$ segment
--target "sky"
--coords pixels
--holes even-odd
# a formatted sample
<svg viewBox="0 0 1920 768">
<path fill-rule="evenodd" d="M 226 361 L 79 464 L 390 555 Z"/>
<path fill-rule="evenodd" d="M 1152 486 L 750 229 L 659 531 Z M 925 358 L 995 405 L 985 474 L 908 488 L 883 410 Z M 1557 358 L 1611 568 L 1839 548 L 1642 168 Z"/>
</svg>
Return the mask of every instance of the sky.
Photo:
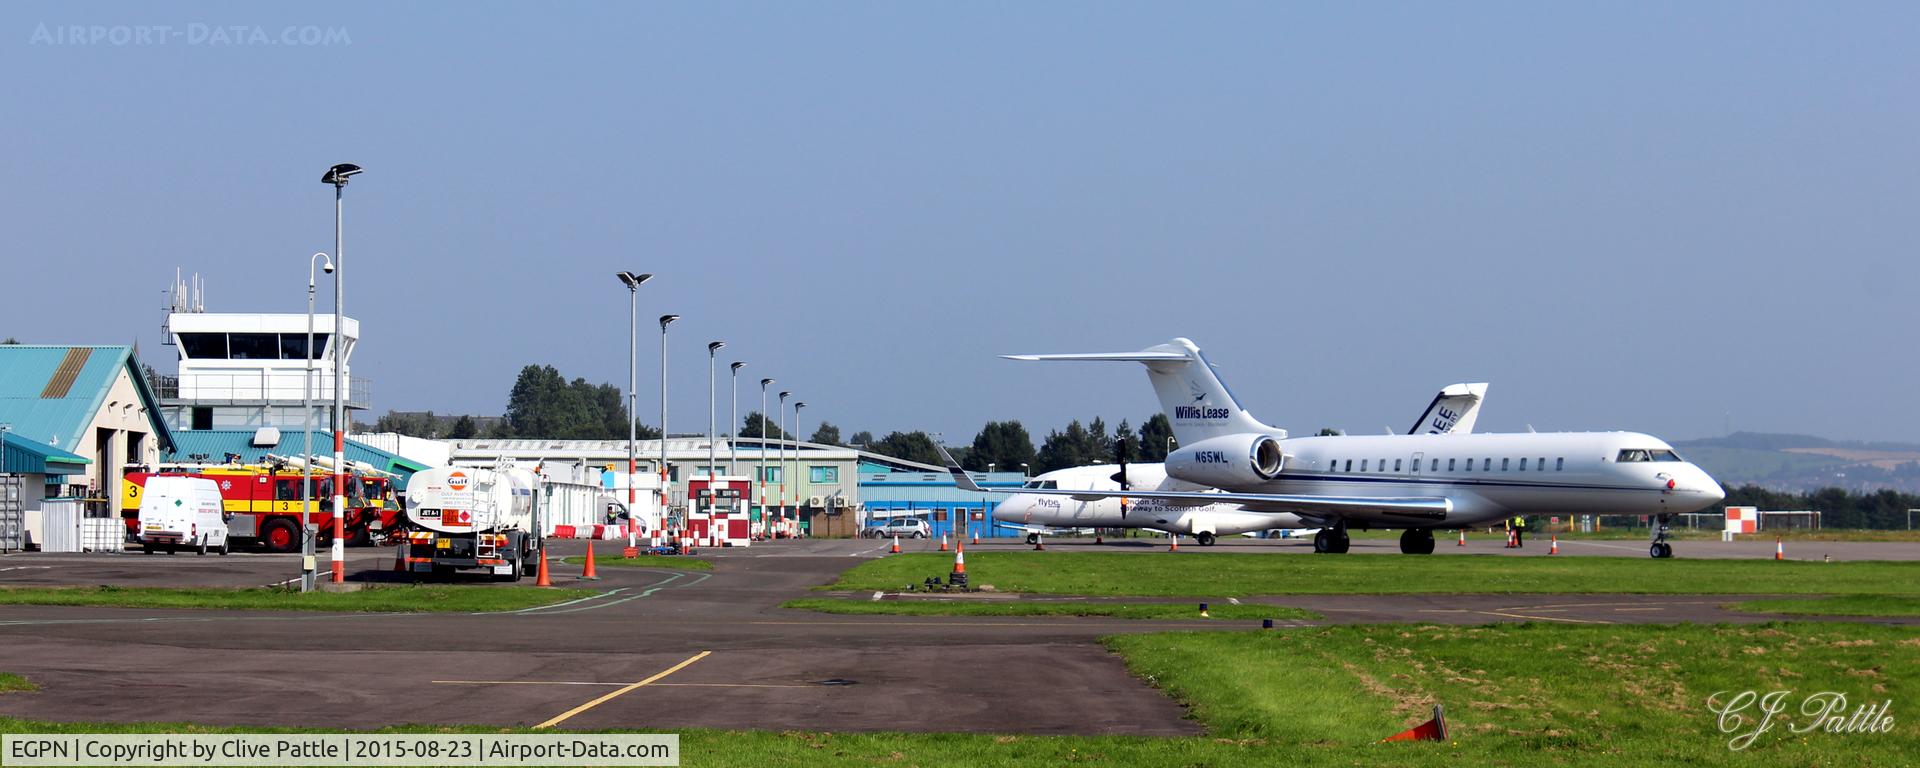
<svg viewBox="0 0 1920 768">
<path fill-rule="evenodd" d="M 302 312 L 309 255 L 334 249 L 329 165 L 350 161 L 367 169 L 346 189 L 345 309 L 364 329 L 352 372 L 371 379 L 374 408 L 497 415 L 521 366 L 550 363 L 568 377 L 627 385 L 628 296 L 616 271 L 656 274 L 640 291 L 639 414 L 658 423 L 660 313 L 683 315 L 667 337 L 671 432 L 704 432 L 708 415 L 706 342 L 721 339 L 719 419 L 727 420 L 726 363 L 743 360 L 740 413 L 758 409 L 760 377 L 806 401 L 804 433 L 823 419 L 851 432 L 923 429 L 964 444 L 987 419 L 1020 419 L 1038 438 L 1074 418 L 1141 421 L 1158 407 L 1137 366 L 1021 364 L 999 353 L 1134 350 L 1184 335 L 1202 346 L 1249 411 L 1298 434 L 1329 426 L 1359 433 L 1404 430 L 1445 383 L 1491 381 L 1481 431 L 1635 429 L 1678 440 L 1740 430 L 1808 433 L 1837 439 L 1920 440 L 1914 302 L 1920 229 L 1920 7 L 1910 3 L 562 3 L 10 3 L 0 7 L 2 274 L 0 333 L 31 343 L 139 343 L 147 361 L 170 373 L 174 348 L 161 345 L 164 295 L 178 269 L 205 277 L 209 312 Z"/>
</svg>

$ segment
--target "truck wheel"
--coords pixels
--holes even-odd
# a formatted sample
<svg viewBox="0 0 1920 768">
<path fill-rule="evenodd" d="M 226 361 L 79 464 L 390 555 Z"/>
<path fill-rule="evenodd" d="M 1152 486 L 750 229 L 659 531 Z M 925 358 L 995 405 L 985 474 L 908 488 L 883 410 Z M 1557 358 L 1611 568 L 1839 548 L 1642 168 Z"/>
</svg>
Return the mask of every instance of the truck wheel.
<svg viewBox="0 0 1920 768">
<path fill-rule="evenodd" d="M 219 554 L 222 556 L 227 556 L 230 552 L 230 540 L 223 540 L 223 542 L 219 549 Z"/>
<path fill-rule="evenodd" d="M 349 536 L 345 545 L 352 547 L 358 547 L 369 546 L 372 541 L 370 530 L 364 526 L 360 526 L 353 531 Z"/>
<path fill-rule="evenodd" d="M 154 553 L 154 548 L 152 544 L 142 542 L 142 550 L 145 555 L 150 555 Z"/>
<path fill-rule="evenodd" d="M 289 553 L 297 550 L 300 540 L 298 532 L 290 521 L 276 518 L 268 521 L 261 532 L 260 541 L 266 546 L 269 551 L 279 553 Z"/>
</svg>

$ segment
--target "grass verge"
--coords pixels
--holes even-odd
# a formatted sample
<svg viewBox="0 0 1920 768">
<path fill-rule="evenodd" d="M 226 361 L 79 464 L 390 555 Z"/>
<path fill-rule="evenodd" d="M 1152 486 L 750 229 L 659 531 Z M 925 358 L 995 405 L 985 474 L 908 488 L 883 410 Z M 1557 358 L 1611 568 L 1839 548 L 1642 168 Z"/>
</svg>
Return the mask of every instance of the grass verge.
<svg viewBox="0 0 1920 768">
<path fill-rule="evenodd" d="M 1835 563 L 1759 560 L 1661 560 L 1605 557 L 1395 556 L 1254 555 L 1223 553 L 1138 554 L 1069 552 L 981 552 L 968 557 L 971 581 L 1007 592 L 1101 596 L 1151 596 L 1236 597 L 1271 594 L 1506 593 L 1789 594 L 1920 593 L 1920 562 L 1867 561 Z M 913 553 L 872 559 L 844 573 L 839 581 L 821 589 L 872 591 L 896 589 L 948 571 L 950 555 Z"/>
<path fill-rule="evenodd" d="M 36 692 L 39 688 L 36 684 L 24 677 L 13 673 L 0 673 L 0 693 L 19 692 Z"/>
<path fill-rule="evenodd" d="M 947 600 L 920 599 L 878 601 L 829 598 L 802 598 L 783 603 L 780 607 L 836 614 L 860 615 L 955 616 L 1062 616 L 1136 619 L 1206 620 L 1198 615 L 1198 606 L 1191 603 L 1136 603 L 1048 602 L 1024 600 Z M 1209 607 L 1210 618 L 1218 620 L 1313 620 L 1323 618 L 1320 614 L 1300 608 L 1245 604 L 1216 604 Z"/>
<path fill-rule="evenodd" d="M 1139 676 L 1179 698 L 1209 733 L 1185 738 L 681 730 L 682 765 L 693 767 L 855 765 L 1048 767 L 1069 764 L 1175 767 L 1259 765 L 1418 767 L 1434 766 L 1664 765 L 1762 767 L 1789 765 L 1897 766 L 1920 752 L 1920 722 L 1900 715 L 1900 705 L 1920 682 L 1920 636 L 1909 628 L 1805 623 L 1743 626 L 1585 626 L 1509 624 L 1480 627 L 1405 625 L 1342 626 L 1273 632 L 1181 632 L 1126 635 L 1105 640 Z M 1851 706 L 1893 698 L 1896 724 L 1890 733 L 1790 733 L 1803 693 L 1844 692 Z M 1706 699 L 1718 691 L 1795 691 L 1785 718 L 1743 750 L 1731 750 Z M 56 723 L 0 718 L 0 733 L 317 732 L 311 729 L 234 729 L 175 724 Z M 1434 701 L 1447 705 L 1453 743 L 1380 744 L 1378 739 L 1425 720 Z M 531 729 L 482 726 L 398 726 L 377 733 L 526 733 Z M 660 731 L 636 722 L 637 732 Z"/>
<path fill-rule="evenodd" d="M 710 571 L 714 568 L 712 562 L 707 560 L 681 556 L 644 556 L 633 558 L 625 558 L 617 556 L 596 556 L 596 567 L 623 567 Z M 565 557 L 562 563 L 570 565 L 584 565 L 585 560 L 584 556 Z"/>
<path fill-rule="evenodd" d="M 422 585 L 418 586 L 377 586 L 351 592 L 302 592 L 281 588 L 187 588 L 119 587 L 0 588 L 0 604 L 237 610 L 277 610 L 353 612 L 484 612 L 526 609 L 595 595 L 596 590 L 513 587 Z"/>
<path fill-rule="evenodd" d="M 1767 613 L 1827 615 L 1838 616 L 1920 616 L 1920 596 L 1872 594 L 1862 594 L 1819 598 L 1754 600 L 1733 604 L 1732 609 L 1745 611 Z"/>
</svg>

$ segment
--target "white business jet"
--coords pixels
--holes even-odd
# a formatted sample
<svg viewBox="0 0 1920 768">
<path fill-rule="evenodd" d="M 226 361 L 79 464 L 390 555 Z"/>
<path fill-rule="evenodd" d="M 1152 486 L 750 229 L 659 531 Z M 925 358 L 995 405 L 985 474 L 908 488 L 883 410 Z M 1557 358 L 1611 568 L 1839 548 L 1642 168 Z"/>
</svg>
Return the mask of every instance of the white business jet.
<svg viewBox="0 0 1920 768">
<path fill-rule="evenodd" d="M 1706 472 L 1679 457 L 1668 444 L 1651 436 L 1628 432 L 1485 434 L 1424 433 L 1401 435 L 1288 437 L 1286 430 L 1261 423 L 1239 405 L 1196 345 L 1184 338 L 1137 352 L 1007 356 L 1014 360 L 1139 362 L 1145 366 L 1181 447 L 1164 463 L 1170 479 L 1221 490 L 1088 490 L 1025 488 L 1003 492 L 1052 495 L 1080 499 L 1124 497 L 1186 507 L 1236 503 L 1243 511 L 1296 516 L 1301 522 L 1324 528 L 1315 537 L 1316 552 L 1339 553 L 1349 550 L 1348 529 L 1401 529 L 1400 550 L 1413 555 L 1433 552 L 1433 530 L 1486 524 L 1519 514 L 1623 514 L 1652 516 L 1656 521 L 1650 555 L 1671 557 L 1664 525 L 1672 515 L 1699 510 L 1722 501 L 1725 492 Z M 964 490 L 985 491 L 949 460 L 950 471 Z"/>
<path fill-rule="evenodd" d="M 1027 531 L 1028 544 L 1036 543 L 1040 535 L 1069 530 L 1102 529 L 1147 529 L 1194 536 L 1202 546 L 1213 546 L 1216 537 L 1276 530 L 1288 537 L 1316 532 L 1293 514 L 1244 511 L 1238 504 L 1179 505 L 1152 498 L 1101 497 L 1088 499 L 1062 498 L 1056 495 L 1015 493 L 993 509 L 993 520 Z M 1163 463 L 1120 463 L 1058 469 L 1035 476 L 1025 487 L 1052 490 L 1121 490 L 1141 489 L 1205 491 L 1210 489 L 1168 478 Z M 1470 433 L 1489 386 L 1485 383 L 1459 383 L 1441 389 L 1408 433 Z"/>
</svg>

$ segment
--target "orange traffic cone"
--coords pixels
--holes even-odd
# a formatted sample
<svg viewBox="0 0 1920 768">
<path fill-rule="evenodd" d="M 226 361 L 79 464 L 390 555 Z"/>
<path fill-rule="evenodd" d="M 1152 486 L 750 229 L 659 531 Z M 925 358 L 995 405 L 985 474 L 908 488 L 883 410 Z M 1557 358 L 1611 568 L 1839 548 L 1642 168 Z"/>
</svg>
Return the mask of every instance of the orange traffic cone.
<svg viewBox="0 0 1920 768">
<path fill-rule="evenodd" d="M 893 542 L 890 549 L 890 554 L 898 554 L 902 552 L 900 542 L 897 535 L 893 537 Z"/>
<path fill-rule="evenodd" d="M 1425 740 L 1434 741 L 1447 741 L 1447 730 L 1442 706 L 1435 705 L 1433 718 L 1427 722 L 1381 740 L 1387 742 Z"/>
<path fill-rule="evenodd" d="M 1550 544 L 1549 555 L 1558 555 L 1557 539 L 1557 535 L 1550 538 Z"/>
<path fill-rule="evenodd" d="M 977 546 L 980 541 L 976 530 L 971 535 L 971 542 Z"/>
<path fill-rule="evenodd" d="M 1464 527 L 1458 531 L 1458 541 L 1457 546 L 1462 547 L 1466 546 L 1466 541 Z"/>
<path fill-rule="evenodd" d="M 963 546 L 956 546 L 956 556 L 952 573 L 955 574 L 965 574 L 966 570 Z"/>
<path fill-rule="evenodd" d="M 1776 539 L 1776 551 L 1774 557 L 1775 560 L 1784 560 L 1784 547 L 1782 538 L 1777 536 Z"/>
<path fill-rule="evenodd" d="M 1044 542 L 1044 536 L 1041 534 L 1035 534 L 1035 538 L 1034 551 L 1042 551 L 1045 549 Z"/>
<path fill-rule="evenodd" d="M 1178 541 L 1179 537 L 1178 534 L 1173 534 L 1171 540 L 1170 546 L 1168 551 L 1176 552 L 1179 550 Z"/>
<path fill-rule="evenodd" d="M 597 580 L 596 564 L 592 542 L 590 540 L 587 546 L 585 564 L 581 578 L 584 580 Z"/>
<path fill-rule="evenodd" d="M 947 536 L 944 532 L 938 550 L 940 552 L 945 552 L 949 551 Z"/>
<path fill-rule="evenodd" d="M 407 545 L 403 543 L 396 546 L 395 551 L 396 555 L 393 568 L 393 572 L 405 572 L 408 570 L 403 556 Z"/>
<path fill-rule="evenodd" d="M 1096 535 L 1095 545 L 1099 545 L 1103 544 L 1103 537 L 1097 534 Z"/>
<path fill-rule="evenodd" d="M 546 550 L 542 546 L 537 572 L 536 587 L 552 587 Z"/>
</svg>

